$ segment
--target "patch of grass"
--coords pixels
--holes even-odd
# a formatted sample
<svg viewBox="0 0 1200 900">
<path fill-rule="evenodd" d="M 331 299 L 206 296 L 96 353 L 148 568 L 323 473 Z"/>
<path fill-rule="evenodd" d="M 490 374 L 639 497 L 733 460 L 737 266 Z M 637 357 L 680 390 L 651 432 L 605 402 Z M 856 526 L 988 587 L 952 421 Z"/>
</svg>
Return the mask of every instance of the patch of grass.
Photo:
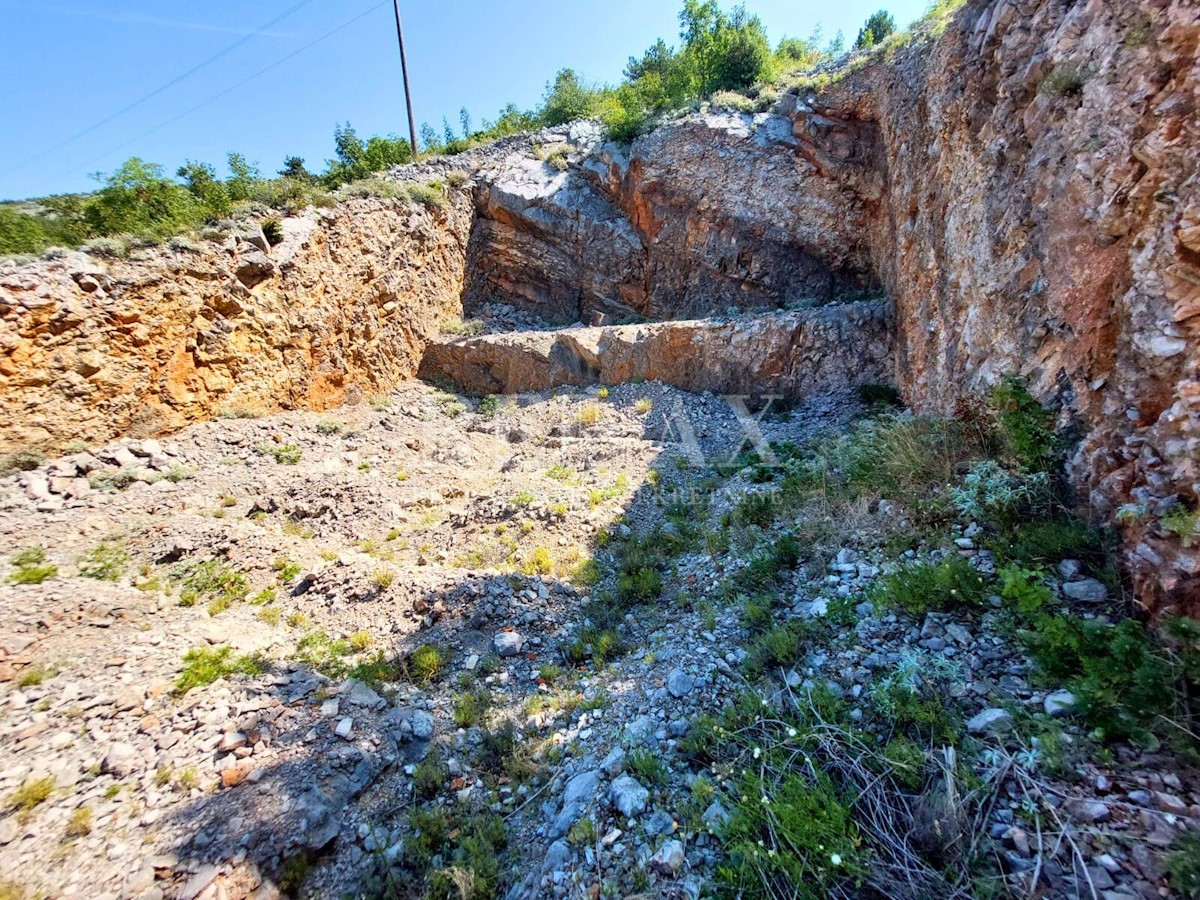
<svg viewBox="0 0 1200 900">
<path fill-rule="evenodd" d="M 590 402 L 583 405 L 576 415 L 576 420 L 581 427 L 592 427 L 599 423 L 603 415 L 603 409 L 599 404 Z"/>
<path fill-rule="evenodd" d="M 122 576 L 129 561 L 128 552 L 119 544 L 112 541 L 105 541 L 80 556 L 77 562 L 78 571 L 81 576 L 98 580 L 117 582 Z"/>
<path fill-rule="evenodd" d="M 315 671 L 332 678 L 342 677 L 346 673 L 347 667 L 344 659 L 352 653 L 349 641 L 342 639 L 336 639 L 321 631 L 313 631 L 304 635 L 297 644 L 293 658 L 307 664 Z"/>
<path fill-rule="evenodd" d="M 332 420 L 321 420 L 315 427 L 316 433 L 326 436 L 337 435 L 341 430 L 342 426 L 339 422 Z"/>
<path fill-rule="evenodd" d="M 537 575 L 549 576 L 555 571 L 555 561 L 552 551 L 544 546 L 537 546 L 528 552 L 522 560 L 520 568 L 523 574 L 530 576 Z"/>
<path fill-rule="evenodd" d="M 435 747 L 416 768 L 413 775 L 413 784 L 417 797 L 427 800 L 435 798 L 449 777 L 449 771 L 441 758 L 440 752 Z"/>
<path fill-rule="evenodd" d="M 491 693 L 485 687 L 457 694 L 453 700 L 453 719 L 457 728 L 469 728 L 479 724 L 483 721 L 492 702 Z"/>
<path fill-rule="evenodd" d="M 743 671 L 749 681 L 756 681 L 768 673 L 781 669 L 790 669 L 798 660 L 801 648 L 811 635 L 812 626 L 806 620 L 792 620 L 784 624 L 773 627 L 754 638 L 747 649 L 747 656 L 743 663 Z"/>
<path fill-rule="evenodd" d="M 513 495 L 510 499 L 510 503 L 518 508 L 526 508 L 533 504 L 536 500 L 536 496 L 527 490 L 522 490 Z"/>
<path fill-rule="evenodd" d="M 260 591 L 250 598 L 249 602 L 253 605 L 260 606 L 268 605 L 274 603 L 277 598 L 277 591 L 273 588 L 267 588 Z"/>
<path fill-rule="evenodd" d="M 590 659 L 598 667 L 623 652 L 624 648 L 616 629 L 599 627 L 592 625 L 581 628 L 566 649 L 565 653 L 569 662 L 574 665 L 581 665 Z"/>
<path fill-rule="evenodd" d="M 1077 516 L 1037 521 L 1018 522 L 987 542 L 987 546 L 1001 558 L 1028 564 L 1054 563 L 1067 558 L 1081 560 L 1095 571 L 1103 571 L 1108 565 L 1116 545 L 1116 534 L 1110 530 L 1091 526 Z"/>
<path fill-rule="evenodd" d="M 566 482 L 574 477 L 574 472 L 567 467 L 560 464 L 556 464 L 549 469 L 545 473 L 547 477 L 557 481 Z"/>
<path fill-rule="evenodd" d="M 260 610 L 257 614 L 257 618 L 264 623 L 271 626 L 275 626 L 279 624 L 281 617 L 281 610 L 277 607 L 270 606 Z"/>
<path fill-rule="evenodd" d="M 643 747 L 639 747 L 630 751 L 626 759 L 626 767 L 643 785 L 664 786 L 669 782 L 669 771 L 660 757 L 653 750 Z"/>
<path fill-rule="evenodd" d="M 187 651 L 183 657 L 184 669 L 176 679 L 174 691 L 178 695 L 183 695 L 195 688 L 205 686 L 225 677 L 236 674 L 243 674 L 252 676 L 260 674 L 266 669 L 266 662 L 261 656 L 254 654 L 233 657 L 233 652 L 230 646 L 215 648 L 197 648 Z"/>
<path fill-rule="evenodd" d="M 820 770 L 812 778 L 788 771 L 764 776 L 748 771 L 737 781 L 735 806 L 722 836 L 728 861 L 717 865 L 717 880 L 738 894 L 764 897 L 785 896 L 809 900 L 816 900 L 840 893 L 842 888 L 862 883 L 867 873 L 867 850 L 852 816 L 849 801 Z"/>
<path fill-rule="evenodd" d="M 1176 846 L 1166 857 L 1165 866 L 1172 888 L 1182 896 L 1194 900 L 1200 897 L 1200 835 L 1193 832 L 1182 837 Z"/>
<path fill-rule="evenodd" d="M 314 538 L 314 532 L 311 527 L 295 520 L 289 519 L 282 523 L 281 528 L 281 533 L 288 536 L 298 537 L 306 540 Z"/>
<path fill-rule="evenodd" d="M 940 562 L 921 561 L 907 564 L 897 571 L 883 575 L 868 589 L 867 598 L 880 610 L 899 608 L 917 615 L 930 611 L 942 611 L 982 605 L 986 599 L 987 589 L 983 576 L 965 559 L 955 554 L 947 557 Z"/>
<path fill-rule="evenodd" d="M 281 866 L 278 878 L 278 884 L 281 891 L 290 896 L 297 896 L 312 872 L 313 864 L 307 851 L 302 851 L 285 858 Z"/>
<path fill-rule="evenodd" d="M 180 605 L 191 606 L 203 598 L 209 598 L 209 614 L 215 615 L 226 610 L 234 603 L 245 599 L 249 591 L 249 582 L 245 574 L 226 563 L 215 559 L 203 561 L 185 568 L 181 577 Z"/>
<path fill-rule="evenodd" d="M 417 648 L 410 654 L 405 662 L 405 666 L 409 679 L 418 686 L 427 686 L 439 677 L 445 665 L 444 655 L 438 647 L 429 644 L 425 644 Z"/>
<path fill-rule="evenodd" d="M 310 616 L 299 610 L 295 610 L 286 617 L 286 624 L 290 627 L 300 629 L 304 629 L 308 627 L 310 623 Z"/>
<path fill-rule="evenodd" d="M 93 816 L 91 808 L 85 805 L 74 809 L 68 819 L 64 834 L 67 839 L 81 837 L 90 834 L 93 828 Z"/>
<path fill-rule="evenodd" d="M 272 564 L 272 568 L 275 573 L 277 578 L 281 583 L 292 582 L 298 577 L 301 571 L 300 565 L 284 557 L 278 557 Z"/>
<path fill-rule="evenodd" d="M 1180 538 L 1184 548 L 1190 548 L 1200 537 L 1200 509 L 1194 510 L 1189 510 L 1181 504 L 1176 504 L 1167 515 L 1162 516 L 1160 523 L 1164 529 Z"/>
<path fill-rule="evenodd" d="M 15 568 L 14 572 L 8 576 L 8 581 L 13 584 L 39 584 L 57 575 L 59 568 L 55 565 L 46 563 L 46 555 L 44 549 L 37 547 L 31 547 L 22 550 L 12 556 L 10 561 Z"/>
<path fill-rule="evenodd" d="M 583 817 L 576 821 L 567 832 L 567 842 L 577 848 L 582 848 L 594 846 L 598 839 L 598 831 L 592 817 Z"/>
<path fill-rule="evenodd" d="M 46 680 L 57 674 L 57 670 L 41 663 L 35 663 L 22 671 L 20 676 L 17 681 L 17 685 L 21 688 L 39 686 Z"/>
<path fill-rule="evenodd" d="M 902 734 L 892 737 L 884 747 L 880 755 L 884 774 L 890 775 L 901 788 L 914 793 L 920 790 L 924 784 L 927 761 L 925 752 L 920 745 L 910 738 Z"/>
<path fill-rule="evenodd" d="M 374 689 L 379 689 L 381 685 L 397 681 L 402 677 L 396 662 L 387 658 L 383 651 L 377 651 L 374 655 L 351 666 L 347 671 L 347 677 L 356 679 L 370 686 Z"/>
<path fill-rule="evenodd" d="M 640 415 L 645 415 L 651 412 L 653 408 L 653 401 L 647 398 L 641 398 L 636 401 L 634 405 L 635 412 Z"/>
<path fill-rule="evenodd" d="M 52 774 L 44 777 L 26 781 L 9 795 L 6 801 L 6 807 L 22 813 L 27 814 L 48 799 L 54 791 L 56 780 Z"/>
<path fill-rule="evenodd" d="M 766 527 L 773 522 L 777 512 L 777 494 L 771 490 L 745 494 L 739 501 L 733 515 L 733 521 L 743 525 L 756 525 L 760 527 Z"/>
</svg>

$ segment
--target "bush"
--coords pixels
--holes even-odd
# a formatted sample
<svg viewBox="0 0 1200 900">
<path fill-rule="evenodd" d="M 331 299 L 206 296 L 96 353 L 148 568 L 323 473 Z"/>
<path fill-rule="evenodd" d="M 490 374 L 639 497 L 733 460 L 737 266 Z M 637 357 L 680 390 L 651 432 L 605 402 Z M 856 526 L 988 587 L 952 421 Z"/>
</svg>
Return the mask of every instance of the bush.
<svg viewBox="0 0 1200 900">
<path fill-rule="evenodd" d="M 1053 414 L 1042 407 L 1018 379 L 1010 376 L 1004 379 L 991 390 L 989 399 L 995 411 L 1008 451 L 1018 464 L 1031 472 L 1049 472 L 1056 468 L 1061 455 L 1059 441 L 1055 431 Z"/>
<path fill-rule="evenodd" d="M 218 648 L 201 648 L 190 650 L 183 656 L 184 668 L 175 683 L 175 694 L 182 695 L 194 688 L 204 686 L 234 674 L 256 675 L 262 673 L 266 667 L 265 662 L 257 655 L 245 655 L 232 658 L 232 648 L 227 646 Z"/>
<path fill-rule="evenodd" d="M 1170 651 L 1139 622 L 1128 618 L 1115 625 L 1099 620 L 1086 620 L 1076 616 L 1040 613 L 1026 619 L 1029 627 L 1022 632 L 1023 643 L 1047 683 L 1064 684 L 1076 695 L 1077 707 L 1102 740 L 1133 740 L 1145 745 L 1156 745 L 1160 735 L 1190 746 L 1195 716 L 1190 704 L 1200 677 L 1200 625 L 1188 618 L 1168 621 L 1167 632 L 1177 645 Z"/>
<path fill-rule="evenodd" d="M 33 254 L 41 252 L 49 243 L 48 237 L 37 219 L 8 205 L 0 205 L 0 256 L 20 254 Z"/>
<path fill-rule="evenodd" d="M 206 210 L 186 188 L 165 178 L 161 167 L 134 157 L 103 179 L 104 185 L 87 203 L 84 210 L 84 220 L 93 233 L 107 235 L 126 233 L 161 238 L 197 227 L 204 221 Z"/>
<path fill-rule="evenodd" d="M 272 246 L 277 245 L 283 241 L 284 235 L 282 224 L 279 219 L 271 217 L 264 220 L 261 226 L 265 237 L 268 243 Z"/>
<path fill-rule="evenodd" d="M 973 465 L 960 484 L 950 490 L 950 499 L 963 517 L 983 523 L 1010 525 L 1022 517 L 1033 515 L 1043 515 L 1048 512 L 1051 498 L 1049 479 L 1045 472 L 1028 473 L 1020 471 L 1013 473 L 1006 471 L 995 460 L 983 460 Z"/>
<path fill-rule="evenodd" d="M 867 597 L 880 610 L 897 607 L 917 615 L 931 611 L 942 611 L 982 605 L 986 598 L 987 590 L 983 578 L 965 558 L 952 554 L 940 562 L 922 561 L 908 564 L 899 570 L 882 576 L 869 589 Z"/>
<path fill-rule="evenodd" d="M 39 584 L 46 580 L 55 576 L 58 572 L 57 566 L 45 563 L 46 556 L 44 549 L 37 547 L 32 547 L 18 552 L 10 558 L 15 570 L 7 579 L 14 584 Z"/>
<path fill-rule="evenodd" d="M 840 794 L 828 776 L 819 771 L 811 779 L 793 771 L 765 777 L 747 771 L 736 784 L 737 802 L 722 835 L 728 860 L 717 867 L 717 879 L 739 896 L 785 896 L 813 900 L 842 894 L 841 885 L 860 885 L 866 875 L 867 852 L 851 814 L 849 801 Z"/>
<path fill-rule="evenodd" d="M 1171 885 L 1181 896 L 1195 900 L 1200 897 L 1200 835 L 1193 832 L 1182 837 L 1176 847 L 1166 857 L 1166 868 L 1170 878 Z"/>
</svg>

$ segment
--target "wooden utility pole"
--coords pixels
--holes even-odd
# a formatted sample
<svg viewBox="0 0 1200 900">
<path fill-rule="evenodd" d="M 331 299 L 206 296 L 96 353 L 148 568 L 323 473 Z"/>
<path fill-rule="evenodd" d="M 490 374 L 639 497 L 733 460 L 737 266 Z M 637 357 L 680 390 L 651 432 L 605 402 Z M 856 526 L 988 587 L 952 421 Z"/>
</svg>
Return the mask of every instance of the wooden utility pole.
<svg viewBox="0 0 1200 900">
<path fill-rule="evenodd" d="M 404 42 L 398 0 L 393 0 L 400 53 L 404 88 L 413 161 L 417 161 L 419 156 L 415 125 Z"/>
</svg>

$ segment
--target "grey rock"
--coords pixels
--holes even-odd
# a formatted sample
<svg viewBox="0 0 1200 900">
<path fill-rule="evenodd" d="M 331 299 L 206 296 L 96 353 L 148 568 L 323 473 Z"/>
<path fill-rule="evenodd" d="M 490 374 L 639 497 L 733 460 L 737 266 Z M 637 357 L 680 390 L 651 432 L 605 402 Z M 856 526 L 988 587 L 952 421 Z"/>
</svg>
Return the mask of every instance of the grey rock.
<svg viewBox="0 0 1200 900">
<path fill-rule="evenodd" d="M 729 818 L 729 814 L 718 801 L 714 801 L 704 812 L 702 818 L 702 823 L 707 827 L 714 830 L 720 828 Z"/>
<path fill-rule="evenodd" d="M 650 817 L 645 826 L 648 833 L 663 835 L 671 833 L 675 828 L 675 822 L 672 816 L 668 813 L 662 810 L 657 810 Z"/>
<path fill-rule="evenodd" d="M 1081 822 L 1088 824 L 1107 821 L 1112 813 L 1107 804 L 1099 800 L 1074 798 L 1068 801 L 1066 805 L 1068 810 L 1074 818 Z"/>
<path fill-rule="evenodd" d="M 575 776 L 567 783 L 563 796 L 564 805 L 569 805 L 589 800 L 595 792 L 599 784 L 600 770 L 588 770 Z"/>
<path fill-rule="evenodd" d="M 1095 579 L 1084 579 L 1079 581 L 1067 582 L 1062 585 L 1063 592 L 1068 598 L 1080 602 L 1097 603 L 1107 601 L 1108 593 L 1106 586 L 1101 582 Z"/>
<path fill-rule="evenodd" d="M 673 669 L 668 677 L 667 684 L 668 690 L 672 696 L 678 699 L 684 697 L 692 691 L 694 684 L 692 678 L 680 669 Z"/>
<path fill-rule="evenodd" d="M 178 895 L 179 900 L 194 900 L 215 880 L 219 873 L 219 869 L 215 865 L 207 864 L 201 867 L 186 883 Z"/>
<path fill-rule="evenodd" d="M 523 646 L 523 639 L 521 635 L 516 632 L 507 631 L 498 633 L 494 636 L 493 641 L 494 649 L 501 658 L 517 656 L 521 651 Z"/>
<path fill-rule="evenodd" d="M 352 680 L 347 699 L 351 705 L 373 709 L 380 708 L 387 705 L 386 701 L 368 685 L 356 680 Z"/>
<path fill-rule="evenodd" d="M 140 754 L 135 747 L 127 743 L 121 742 L 114 742 L 109 748 L 102 763 L 102 772 L 121 778 L 128 777 L 143 767 L 143 761 Z"/>
<path fill-rule="evenodd" d="M 967 723 L 968 730 L 973 734 L 997 733 L 1004 733 L 1010 730 L 1013 724 L 1012 716 L 1005 710 L 998 708 L 990 708 L 982 711 L 970 719 Z"/>
<path fill-rule="evenodd" d="M 1067 690 L 1057 690 L 1046 696 L 1043 702 L 1044 711 L 1049 715 L 1058 717 L 1070 715 L 1075 709 L 1078 700 L 1073 693 Z"/>
<path fill-rule="evenodd" d="M 418 710 L 413 713 L 412 720 L 412 732 L 414 737 L 420 740 L 428 740 L 432 737 L 434 730 L 434 720 L 431 714 L 422 710 Z"/>
<path fill-rule="evenodd" d="M 686 857 L 682 843 L 677 840 L 669 840 L 650 858 L 648 866 L 663 875 L 674 876 L 682 869 L 686 861 Z"/>
<path fill-rule="evenodd" d="M 619 747 L 614 747 L 606 756 L 601 764 L 601 769 L 609 778 L 614 778 L 623 771 L 625 760 L 625 751 Z"/>
<path fill-rule="evenodd" d="M 569 845 L 564 840 L 556 840 L 551 844 L 543 861 L 542 868 L 543 875 L 560 870 L 566 865 L 570 858 L 571 853 Z"/>
<path fill-rule="evenodd" d="M 649 792 L 635 779 L 627 775 L 623 775 L 614 780 L 610 788 L 610 799 L 613 805 L 627 818 L 633 818 L 644 811 L 649 797 Z"/>
</svg>

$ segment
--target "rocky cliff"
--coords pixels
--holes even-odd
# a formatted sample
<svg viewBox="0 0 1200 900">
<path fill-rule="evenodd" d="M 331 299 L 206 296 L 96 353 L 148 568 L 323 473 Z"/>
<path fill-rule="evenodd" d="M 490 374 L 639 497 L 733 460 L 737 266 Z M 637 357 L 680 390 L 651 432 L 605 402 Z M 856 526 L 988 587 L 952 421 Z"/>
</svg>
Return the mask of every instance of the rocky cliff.
<svg viewBox="0 0 1200 900">
<path fill-rule="evenodd" d="M 100 442 L 118 435 L 157 436 L 223 412 L 264 412 L 282 408 L 325 408 L 390 387 L 415 373 L 425 341 L 459 305 L 472 206 L 464 191 L 455 191 L 444 206 L 427 209 L 382 199 L 359 199 L 283 221 L 284 241 L 272 248 L 257 225 L 249 222 L 222 242 L 208 241 L 186 250 L 159 248 L 108 261 L 77 253 L 23 267 L 0 268 L 0 413 L 7 423 L 0 431 L 0 452 L 31 448 L 59 449 L 73 441 Z"/>
<path fill-rule="evenodd" d="M 1102 0 L 976 0 L 958 10 L 940 35 L 930 26 L 827 79 L 823 87 L 796 87 L 769 112 L 753 116 L 714 111 L 663 126 L 626 149 L 575 142 L 570 172 L 526 160 L 495 167 L 476 193 L 481 225 L 474 233 L 467 303 L 496 295 L 560 322 L 640 315 L 654 318 L 789 305 L 883 283 L 896 306 L 896 380 L 910 403 L 920 411 L 949 412 L 963 393 L 981 390 L 1010 372 L 1026 379 L 1042 400 L 1061 411 L 1061 424 L 1081 438 L 1071 465 L 1084 500 L 1106 520 L 1127 504 L 1126 555 L 1139 597 L 1158 610 L 1200 603 L 1200 541 L 1181 541 L 1158 522 L 1172 508 L 1195 509 L 1200 495 L 1200 187 L 1197 175 L 1200 7 L 1178 0 L 1119 5 Z"/>
</svg>

